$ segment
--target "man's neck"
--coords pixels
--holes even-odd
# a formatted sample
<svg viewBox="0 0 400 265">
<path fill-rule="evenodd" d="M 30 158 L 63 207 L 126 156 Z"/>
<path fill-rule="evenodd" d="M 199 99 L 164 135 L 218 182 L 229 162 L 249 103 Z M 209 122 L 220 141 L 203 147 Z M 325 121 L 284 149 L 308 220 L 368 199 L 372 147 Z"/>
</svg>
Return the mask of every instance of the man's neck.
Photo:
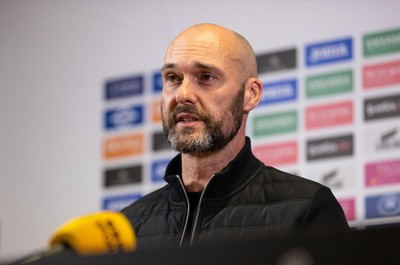
<svg viewBox="0 0 400 265">
<path fill-rule="evenodd" d="M 241 150 L 245 143 L 245 138 L 238 135 L 222 149 L 212 153 L 206 155 L 202 155 L 182 154 L 182 178 L 187 191 L 192 192 L 197 192 L 202 191 L 207 183 L 210 179 L 215 173 L 219 172 L 227 166 L 229 162 L 233 160 Z"/>
</svg>

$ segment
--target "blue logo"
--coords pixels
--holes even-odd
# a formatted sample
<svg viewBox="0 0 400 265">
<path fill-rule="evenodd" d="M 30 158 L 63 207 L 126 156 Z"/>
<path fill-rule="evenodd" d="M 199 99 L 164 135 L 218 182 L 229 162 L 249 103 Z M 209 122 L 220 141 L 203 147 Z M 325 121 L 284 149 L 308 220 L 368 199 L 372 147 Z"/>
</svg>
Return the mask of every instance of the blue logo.
<svg viewBox="0 0 400 265">
<path fill-rule="evenodd" d="M 152 163 L 151 170 L 151 178 L 153 182 L 160 182 L 164 181 L 165 171 L 170 160 L 171 159 L 164 159 L 162 160 L 155 161 Z"/>
<path fill-rule="evenodd" d="M 143 123 L 143 106 L 141 105 L 135 105 L 137 106 L 133 106 L 126 108 L 117 108 L 109 110 L 106 111 L 105 116 L 105 128 L 108 129 L 114 129 L 122 127 L 129 127 L 137 125 Z"/>
<path fill-rule="evenodd" d="M 353 47 L 351 38 L 345 38 L 347 39 L 342 39 L 334 41 L 319 43 L 306 46 L 306 53 L 305 51 L 306 59 L 306 65 L 310 67 L 311 66 L 349 60 L 351 60 L 353 56 Z"/>
<path fill-rule="evenodd" d="M 263 91 L 261 100 L 259 105 L 262 105 L 274 103 L 279 103 L 287 101 L 293 101 L 297 99 L 297 80 L 293 79 L 289 79 L 291 80 L 278 81 L 280 82 L 264 83 L 263 86 Z"/>
<path fill-rule="evenodd" d="M 141 75 L 137 76 L 136 76 L 120 79 L 107 81 L 105 85 L 105 99 L 108 100 L 127 97 L 139 95 L 143 94 L 144 88 L 144 77 Z"/>
<path fill-rule="evenodd" d="M 123 195 L 108 197 L 104 198 L 103 201 L 102 209 L 105 210 L 115 211 L 119 211 L 128 206 L 134 202 L 142 197 L 142 195 L 138 193 L 137 194 Z"/>
<path fill-rule="evenodd" d="M 366 199 L 366 217 L 369 218 L 376 218 L 385 217 L 400 216 L 400 194 L 385 194 L 387 195 L 368 197 Z"/>
<path fill-rule="evenodd" d="M 156 72 L 155 74 L 154 72 L 153 79 L 153 92 L 157 93 L 162 91 L 163 87 L 163 81 L 162 77 L 161 72 Z"/>
</svg>

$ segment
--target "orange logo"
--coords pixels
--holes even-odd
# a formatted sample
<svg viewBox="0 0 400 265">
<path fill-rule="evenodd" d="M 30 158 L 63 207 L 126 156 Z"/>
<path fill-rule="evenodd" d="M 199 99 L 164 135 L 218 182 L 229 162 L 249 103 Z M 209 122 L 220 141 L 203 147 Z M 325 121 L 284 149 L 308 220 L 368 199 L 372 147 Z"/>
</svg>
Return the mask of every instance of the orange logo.
<svg viewBox="0 0 400 265">
<path fill-rule="evenodd" d="M 156 100 L 152 102 L 151 107 L 151 119 L 153 123 L 161 123 L 161 111 L 160 113 L 161 100 Z"/>
<path fill-rule="evenodd" d="M 106 159 L 110 159 L 122 157 L 138 155 L 144 153 L 144 137 L 143 133 L 135 133 L 137 134 L 122 135 L 110 137 L 104 140 L 103 145 L 103 157 Z"/>
</svg>

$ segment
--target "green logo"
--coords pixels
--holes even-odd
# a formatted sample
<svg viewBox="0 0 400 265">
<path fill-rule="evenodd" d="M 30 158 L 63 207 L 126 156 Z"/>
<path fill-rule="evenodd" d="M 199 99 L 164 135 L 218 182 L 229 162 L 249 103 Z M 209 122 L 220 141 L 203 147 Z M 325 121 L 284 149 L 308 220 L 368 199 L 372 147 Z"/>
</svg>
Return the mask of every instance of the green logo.
<svg viewBox="0 0 400 265">
<path fill-rule="evenodd" d="M 369 34 L 363 36 L 363 41 L 364 55 L 365 57 L 382 54 L 396 52 L 400 51 L 400 29 L 396 29 L 394 30 Z"/>
<path fill-rule="evenodd" d="M 311 98 L 329 95 L 341 93 L 348 92 L 352 91 L 353 87 L 353 72 L 354 71 L 350 70 L 343 71 L 337 72 L 320 75 L 310 76 L 306 78 L 306 94 L 307 98 Z"/>
<path fill-rule="evenodd" d="M 254 137 L 259 137 L 271 135 L 296 131 L 298 127 L 298 116 L 296 111 L 288 111 L 284 112 L 270 114 L 266 114 L 258 115 L 253 118 L 252 129 Z"/>
</svg>

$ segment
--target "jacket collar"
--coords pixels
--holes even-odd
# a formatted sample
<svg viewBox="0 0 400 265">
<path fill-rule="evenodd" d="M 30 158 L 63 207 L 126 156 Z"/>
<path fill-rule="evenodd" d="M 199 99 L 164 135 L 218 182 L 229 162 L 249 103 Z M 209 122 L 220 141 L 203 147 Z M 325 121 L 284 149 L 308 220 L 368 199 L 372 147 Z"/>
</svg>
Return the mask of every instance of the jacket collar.
<svg viewBox="0 0 400 265">
<path fill-rule="evenodd" d="M 206 199 L 216 198 L 225 196 L 236 190 L 250 178 L 264 164 L 254 156 L 251 149 L 251 143 L 250 138 L 246 137 L 245 145 L 241 151 L 238 154 L 222 171 L 215 173 L 215 176 L 211 180 L 204 195 Z M 181 186 L 176 176 L 181 176 L 181 154 L 179 154 L 173 158 L 168 165 L 166 171 L 166 175 L 164 178 L 168 183 L 172 185 L 174 190 L 176 191 L 175 195 L 182 194 Z M 179 199 L 174 196 L 173 195 L 174 199 Z"/>
</svg>

